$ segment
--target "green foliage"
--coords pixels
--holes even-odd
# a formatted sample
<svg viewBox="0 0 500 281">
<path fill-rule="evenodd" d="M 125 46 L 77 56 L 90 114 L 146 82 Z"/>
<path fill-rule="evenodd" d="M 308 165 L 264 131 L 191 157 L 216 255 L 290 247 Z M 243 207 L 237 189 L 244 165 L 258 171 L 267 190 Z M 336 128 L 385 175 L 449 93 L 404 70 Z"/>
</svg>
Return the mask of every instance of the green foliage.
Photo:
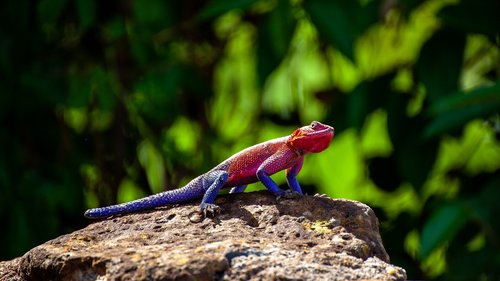
<svg viewBox="0 0 500 281">
<path fill-rule="evenodd" d="M 437 209 L 427 221 L 422 230 L 421 254 L 422 257 L 428 257 L 431 252 L 444 243 L 451 240 L 456 234 L 467 222 L 471 218 L 469 218 L 471 211 L 464 202 L 452 202 L 443 204 L 440 208 Z"/>
<path fill-rule="evenodd" d="M 354 46 L 355 40 L 361 36 L 371 24 L 375 23 L 377 19 L 378 7 L 377 1 L 371 1 L 364 5 L 359 1 L 342 0 L 340 1 L 317 0 L 315 1 L 305 1 L 305 8 L 311 17 L 312 21 L 318 29 L 321 36 L 351 60 L 354 60 Z"/>
<path fill-rule="evenodd" d="M 500 108 L 500 82 L 498 79 L 494 84 L 477 88 L 468 92 L 463 92 L 457 93 L 448 97 L 441 98 L 432 104 L 428 111 L 430 115 L 434 117 L 424 132 L 424 137 L 433 137 L 441 134 L 458 130 L 464 126 L 468 121 L 477 118 L 481 118 L 486 119 L 498 112 L 498 108 Z"/>
<path fill-rule="evenodd" d="M 284 58 L 287 53 L 289 45 L 295 30 L 296 20 L 293 16 L 292 12 L 292 8 L 288 0 L 278 0 L 277 6 L 271 11 L 265 14 L 261 22 L 258 26 L 258 31 L 257 52 L 259 83 L 263 85 L 267 77 L 274 71 Z"/>
<path fill-rule="evenodd" d="M 443 96 L 451 94 L 458 90 L 459 77 L 463 63 L 463 55 L 465 44 L 465 34 L 443 30 L 439 30 L 426 42 L 421 51 L 416 67 L 416 73 L 419 79 L 427 89 L 426 94 L 427 98 L 430 102 L 434 102 Z"/>
<path fill-rule="evenodd" d="M 318 192 L 363 201 L 374 208 L 380 220 L 383 240 L 392 262 L 405 268 L 410 279 L 493 280 L 500 278 L 500 206 L 497 201 L 500 196 L 500 93 L 499 2 L 494 0 L 363 1 L 294 0 L 184 1 L 138 0 L 128 2 L 67 0 L 4 0 L 0 5 L 0 165 L 0 218 L 4 225 L 0 237 L 6 246 L 0 249 L 0 258 L 5 259 L 19 255 L 35 245 L 85 225 L 82 213 L 86 208 L 120 202 L 180 186 L 232 154 L 255 143 L 283 135 L 315 119 L 335 126 L 337 134 L 329 150 L 308 157 L 299 178 L 307 194 Z M 275 181 L 285 185 L 284 175 L 278 174 Z"/>
</svg>

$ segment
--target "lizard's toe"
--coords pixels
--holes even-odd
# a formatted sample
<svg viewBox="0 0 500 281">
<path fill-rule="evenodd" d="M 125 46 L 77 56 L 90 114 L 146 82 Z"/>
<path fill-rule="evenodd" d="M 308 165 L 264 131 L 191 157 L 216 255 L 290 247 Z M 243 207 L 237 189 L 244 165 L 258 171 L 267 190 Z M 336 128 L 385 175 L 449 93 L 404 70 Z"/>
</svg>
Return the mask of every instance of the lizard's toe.
<svg viewBox="0 0 500 281">
<path fill-rule="evenodd" d="M 200 209 L 203 213 L 206 218 L 207 214 L 207 213 L 211 213 L 213 215 L 220 212 L 223 209 L 217 205 L 209 203 L 203 203 L 200 205 Z"/>
</svg>

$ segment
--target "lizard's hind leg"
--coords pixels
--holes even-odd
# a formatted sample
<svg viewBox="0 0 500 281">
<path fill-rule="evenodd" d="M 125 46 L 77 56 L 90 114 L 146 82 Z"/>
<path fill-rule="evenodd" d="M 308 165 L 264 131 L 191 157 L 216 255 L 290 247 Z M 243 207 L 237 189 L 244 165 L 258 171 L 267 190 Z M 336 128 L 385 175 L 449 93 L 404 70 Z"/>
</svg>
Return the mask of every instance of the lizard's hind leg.
<svg viewBox="0 0 500 281">
<path fill-rule="evenodd" d="M 221 170 L 215 170 L 217 171 L 212 171 L 204 175 L 202 180 L 203 188 L 205 191 L 200 207 L 201 211 L 203 211 L 204 215 L 208 212 L 214 213 L 216 211 L 220 210 L 220 207 L 214 204 L 213 203 L 221 187 L 227 182 L 229 174 L 225 171 Z"/>
</svg>

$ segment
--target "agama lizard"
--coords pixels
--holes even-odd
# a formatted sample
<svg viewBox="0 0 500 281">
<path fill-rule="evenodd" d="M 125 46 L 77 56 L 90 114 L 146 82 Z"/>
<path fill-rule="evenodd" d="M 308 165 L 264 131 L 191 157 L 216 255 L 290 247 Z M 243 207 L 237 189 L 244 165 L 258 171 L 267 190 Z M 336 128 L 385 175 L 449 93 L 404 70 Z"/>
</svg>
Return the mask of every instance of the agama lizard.
<svg viewBox="0 0 500 281">
<path fill-rule="evenodd" d="M 291 135 L 270 140 L 247 148 L 233 155 L 206 173 L 197 177 L 181 188 L 167 191 L 125 203 L 87 210 L 84 215 L 89 218 L 101 218 L 143 210 L 171 204 L 183 203 L 198 198 L 202 198 L 200 208 L 204 213 L 217 211 L 219 207 L 213 203 L 218 193 L 221 188 L 232 188 L 230 193 L 242 193 L 248 184 L 261 181 L 268 190 L 278 197 L 292 197 L 297 194 L 302 194 L 301 188 L 296 178 L 303 164 L 304 155 L 308 153 L 319 153 L 327 148 L 334 136 L 334 128 L 314 120 L 310 125 L 296 129 Z M 285 170 L 287 182 L 291 190 L 281 190 L 269 176 L 281 170 Z"/>
</svg>

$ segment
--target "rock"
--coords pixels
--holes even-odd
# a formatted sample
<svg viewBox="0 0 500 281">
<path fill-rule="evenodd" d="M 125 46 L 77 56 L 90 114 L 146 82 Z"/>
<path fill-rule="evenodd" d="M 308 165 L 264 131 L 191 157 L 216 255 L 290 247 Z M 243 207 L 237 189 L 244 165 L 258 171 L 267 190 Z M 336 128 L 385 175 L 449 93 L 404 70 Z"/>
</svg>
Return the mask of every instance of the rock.
<svg viewBox="0 0 500 281">
<path fill-rule="evenodd" d="M 170 206 L 93 222 L 85 228 L 57 238 L 34 248 L 21 257 L 0 263 L 0 280 L 227 280 L 406 280 L 405 270 L 389 263 L 389 257 L 384 248 L 378 230 L 378 221 L 373 211 L 367 206 L 358 202 L 321 196 L 303 196 L 298 198 L 278 200 L 266 191 L 258 192 L 219 196 L 216 202 L 224 210 L 219 214 L 204 219 L 198 212 L 198 203 Z"/>
</svg>

